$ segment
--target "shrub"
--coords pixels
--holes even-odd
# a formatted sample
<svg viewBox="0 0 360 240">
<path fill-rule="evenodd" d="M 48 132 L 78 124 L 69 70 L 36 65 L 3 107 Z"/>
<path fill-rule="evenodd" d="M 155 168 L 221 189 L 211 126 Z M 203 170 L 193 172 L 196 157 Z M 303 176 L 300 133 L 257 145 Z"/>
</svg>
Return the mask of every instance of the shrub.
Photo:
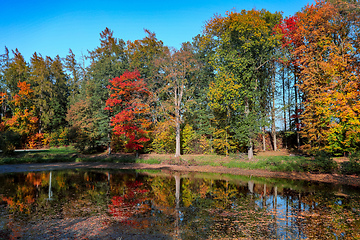
<svg viewBox="0 0 360 240">
<path fill-rule="evenodd" d="M 315 153 L 311 160 L 302 161 L 301 166 L 305 172 L 306 171 L 316 173 L 332 173 L 337 170 L 338 166 L 336 162 L 333 159 L 330 154 L 324 151 L 320 151 Z"/>
<path fill-rule="evenodd" d="M 209 154 L 212 153 L 211 144 L 211 140 L 207 139 L 208 138 L 204 135 L 201 135 L 200 139 L 199 140 L 199 146 L 201 153 L 205 154 Z"/>
<path fill-rule="evenodd" d="M 0 135 L 0 147 L 4 155 L 10 155 L 14 152 L 15 148 L 20 146 L 21 138 L 21 136 L 17 133 L 11 130 L 6 130 L 8 131 L 1 132 Z"/>
<path fill-rule="evenodd" d="M 182 130 L 181 133 L 181 144 L 182 150 L 184 154 L 189 154 L 194 152 L 194 142 L 196 138 L 195 132 L 191 126 L 187 124 L 186 124 Z"/>
<path fill-rule="evenodd" d="M 166 121 L 164 122 L 159 122 L 155 128 L 154 133 L 154 138 L 151 144 L 153 150 L 157 153 L 174 153 L 175 151 L 175 130 L 174 125 L 172 121 Z"/>
<path fill-rule="evenodd" d="M 60 128 L 55 131 L 51 133 L 48 137 L 48 141 L 51 147 L 52 146 L 62 146 L 69 145 L 69 141 L 70 129 L 68 128 Z"/>
<path fill-rule="evenodd" d="M 359 151 L 352 153 L 349 157 L 349 161 L 347 162 L 343 162 L 341 165 L 341 170 L 343 174 L 354 174 L 359 175 L 360 173 L 360 151 Z"/>
<path fill-rule="evenodd" d="M 37 133 L 29 137 L 28 144 L 27 146 L 31 149 L 35 149 L 42 146 L 43 144 L 44 134 L 42 133 Z"/>
</svg>

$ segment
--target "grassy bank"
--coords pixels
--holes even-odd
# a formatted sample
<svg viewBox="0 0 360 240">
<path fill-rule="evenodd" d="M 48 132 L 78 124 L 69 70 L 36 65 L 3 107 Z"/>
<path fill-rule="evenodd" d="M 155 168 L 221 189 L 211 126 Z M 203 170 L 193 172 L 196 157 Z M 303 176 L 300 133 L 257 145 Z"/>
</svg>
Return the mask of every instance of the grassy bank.
<svg viewBox="0 0 360 240">
<path fill-rule="evenodd" d="M 74 148 L 70 147 L 58 147 L 60 148 L 55 148 L 35 150 L 28 149 L 19 151 L 16 151 L 12 154 L 8 156 L 0 155 L 0 164 L 9 164 L 32 163 L 37 163 L 66 162 L 70 162 L 75 161 L 77 156 L 77 152 Z"/>
<path fill-rule="evenodd" d="M 11 156 L 0 156 L 0 164 L 38 163 L 69 162 L 98 162 L 129 163 L 166 164 L 194 166 L 222 166 L 230 168 L 256 169 L 285 172 L 301 172 L 324 173 L 340 173 L 353 174 L 355 172 L 343 171 L 350 168 L 353 170 L 354 166 L 348 166 L 345 164 L 339 164 L 327 155 L 321 155 L 313 157 L 295 156 L 284 155 L 280 156 L 257 156 L 251 161 L 247 160 L 246 156 L 242 154 L 234 154 L 230 156 L 221 156 L 213 154 L 209 155 L 184 155 L 179 159 L 175 159 L 172 154 L 147 154 L 137 157 L 133 154 L 114 154 L 109 156 L 106 154 L 80 155 L 73 147 L 60 147 L 41 150 L 28 150 L 20 152 L 16 152 Z"/>
</svg>

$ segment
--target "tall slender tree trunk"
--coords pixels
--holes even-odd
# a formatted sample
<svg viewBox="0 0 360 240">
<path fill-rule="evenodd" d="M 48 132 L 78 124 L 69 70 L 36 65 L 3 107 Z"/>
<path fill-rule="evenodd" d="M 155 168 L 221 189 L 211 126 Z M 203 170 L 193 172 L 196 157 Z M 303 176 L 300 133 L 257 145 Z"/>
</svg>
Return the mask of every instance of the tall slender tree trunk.
<svg viewBox="0 0 360 240">
<path fill-rule="evenodd" d="M 180 152 L 181 147 L 180 142 L 180 117 L 178 116 L 179 114 L 176 117 L 176 149 L 175 156 L 176 158 L 180 157 L 181 153 Z"/>
<path fill-rule="evenodd" d="M 262 138 L 263 142 L 263 151 L 266 151 L 266 142 L 265 133 L 266 135 L 265 127 L 262 128 L 263 130 Z"/>
<path fill-rule="evenodd" d="M 275 115 L 275 65 L 273 65 L 272 85 L 272 107 L 271 111 L 272 119 L 272 128 L 273 146 L 273 150 L 276 151 L 277 151 L 276 136 L 276 132 Z"/>
<path fill-rule="evenodd" d="M 287 83 L 288 100 L 288 105 L 289 105 L 287 109 L 288 111 L 289 127 L 288 129 L 291 131 L 293 131 L 294 130 L 291 125 L 291 116 L 292 96 L 290 82 L 289 80 Z"/>
<path fill-rule="evenodd" d="M 251 160 L 252 160 L 253 156 L 253 147 L 251 135 L 251 130 L 249 125 L 249 136 L 248 153 L 248 159 Z M 249 114 L 249 106 L 248 99 L 245 99 L 245 112 L 247 118 Z"/>
<path fill-rule="evenodd" d="M 285 68 L 283 65 L 282 74 L 282 92 L 283 102 L 283 106 L 284 128 L 284 133 L 283 137 L 284 137 L 283 141 L 285 144 L 285 149 L 287 149 L 287 138 L 286 134 L 287 128 L 286 111 L 286 107 L 285 94 Z"/>
<path fill-rule="evenodd" d="M 248 159 L 251 160 L 253 159 L 253 146 L 251 136 L 249 139 L 248 154 Z"/>
<path fill-rule="evenodd" d="M 285 92 L 285 69 L 283 66 L 282 73 L 282 88 L 283 106 L 284 126 L 284 132 L 288 131 L 287 130 L 287 126 L 286 113 L 286 109 Z"/>
<path fill-rule="evenodd" d="M 175 158 L 179 158 L 181 154 L 180 149 L 181 151 L 180 136 L 180 97 L 177 95 L 178 91 L 176 88 L 175 93 L 175 122 L 176 140 L 176 145 L 175 154 Z"/>
<path fill-rule="evenodd" d="M 299 118 L 297 117 L 298 115 L 298 90 L 296 84 L 297 86 L 297 77 L 295 73 L 294 75 L 294 81 L 295 79 L 294 83 L 295 97 L 295 112 L 296 118 L 295 117 L 296 130 L 296 134 L 297 148 L 299 151 L 300 145 L 299 128 Z"/>
</svg>

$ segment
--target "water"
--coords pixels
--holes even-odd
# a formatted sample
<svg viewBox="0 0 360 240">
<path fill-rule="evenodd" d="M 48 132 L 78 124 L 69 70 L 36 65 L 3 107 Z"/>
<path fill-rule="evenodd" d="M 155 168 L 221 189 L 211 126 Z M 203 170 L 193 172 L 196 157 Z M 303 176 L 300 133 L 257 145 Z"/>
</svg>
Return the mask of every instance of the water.
<svg viewBox="0 0 360 240">
<path fill-rule="evenodd" d="M 98 170 L 68 170 L 64 171 L 0 174 L 0 239 L 175 239 L 360 239 L 360 189 L 356 187 L 297 181 L 214 174 L 185 174 L 154 171 L 149 172 Z"/>
</svg>

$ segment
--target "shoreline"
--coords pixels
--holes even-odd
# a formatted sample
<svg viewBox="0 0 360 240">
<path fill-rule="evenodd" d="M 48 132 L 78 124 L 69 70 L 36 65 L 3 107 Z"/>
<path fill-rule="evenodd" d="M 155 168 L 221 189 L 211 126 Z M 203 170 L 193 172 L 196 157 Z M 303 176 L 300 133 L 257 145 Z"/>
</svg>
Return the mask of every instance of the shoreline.
<svg viewBox="0 0 360 240">
<path fill-rule="evenodd" d="M 146 170 L 158 170 L 172 172 L 182 172 L 213 173 L 226 174 L 239 175 L 259 177 L 274 178 L 309 181 L 356 186 L 360 186 L 360 177 L 353 175 L 325 174 L 302 173 L 298 172 L 275 172 L 264 170 L 257 170 L 234 168 L 229 168 L 221 166 L 190 166 L 166 164 L 127 163 L 117 163 L 95 162 L 63 162 L 59 163 L 33 163 L 0 165 L 0 174 L 23 172 L 50 171 L 53 170 L 76 169 L 107 169 L 130 170 L 135 170 L 139 169 Z"/>
</svg>

